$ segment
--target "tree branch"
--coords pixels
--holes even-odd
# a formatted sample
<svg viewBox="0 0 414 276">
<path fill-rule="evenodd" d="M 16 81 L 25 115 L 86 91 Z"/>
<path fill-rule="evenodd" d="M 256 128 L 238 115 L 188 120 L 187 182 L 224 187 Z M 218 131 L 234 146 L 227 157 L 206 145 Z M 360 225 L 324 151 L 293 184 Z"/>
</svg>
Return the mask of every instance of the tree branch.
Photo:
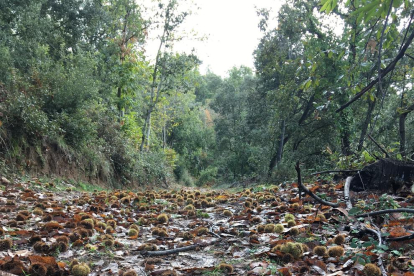
<svg viewBox="0 0 414 276">
<path fill-rule="evenodd" d="M 312 192 L 304 186 L 301 179 L 301 175 L 299 161 L 296 163 L 295 170 L 297 171 L 298 179 L 298 183 L 300 191 L 300 194 L 302 190 L 303 191 L 310 196 L 316 200 L 321 204 L 333 207 L 339 207 L 339 203 L 332 203 L 324 200 L 319 197 Z"/>
<path fill-rule="evenodd" d="M 414 213 L 414 209 L 406 208 L 400 208 L 396 209 L 389 209 L 377 211 L 366 213 L 354 216 L 357 217 L 365 217 L 378 215 L 392 213 L 403 213 L 401 212 L 410 213 Z"/>
<path fill-rule="evenodd" d="M 399 60 L 404 56 L 406 51 L 414 38 L 414 29 L 407 41 L 393 61 L 384 69 L 380 75 L 381 78 L 383 78 L 394 69 Z M 372 81 L 366 86 L 349 101 L 336 110 L 337 113 L 340 112 L 347 107 L 360 98 L 374 86 L 379 80 L 378 76 L 377 78 Z"/>
<path fill-rule="evenodd" d="M 380 145 L 379 144 L 370 134 L 367 134 L 368 138 L 384 153 L 388 159 L 389 157 L 390 159 L 390 157 L 386 150 Z"/>
<path fill-rule="evenodd" d="M 330 173 L 345 172 L 345 173 L 350 172 L 350 173 L 354 172 L 358 172 L 360 170 L 329 170 L 325 171 L 317 172 L 311 174 L 311 175 L 315 175 L 322 174 Z"/>
</svg>

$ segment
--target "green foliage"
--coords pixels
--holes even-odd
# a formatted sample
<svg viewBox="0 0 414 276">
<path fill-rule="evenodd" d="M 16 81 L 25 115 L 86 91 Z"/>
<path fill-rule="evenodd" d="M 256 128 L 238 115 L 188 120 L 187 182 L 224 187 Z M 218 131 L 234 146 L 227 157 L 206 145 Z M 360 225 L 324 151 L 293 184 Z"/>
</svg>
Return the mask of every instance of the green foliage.
<svg viewBox="0 0 414 276">
<path fill-rule="evenodd" d="M 213 184 L 216 178 L 218 170 L 216 167 L 212 167 L 210 166 L 200 172 L 200 175 L 197 182 L 197 186 L 201 186 L 207 184 Z"/>
<path fill-rule="evenodd" d="M 277 15 L 277 28 L 270 29 L 270 12 L 263 9 L 256 11 L 261 18 L 259 27 L 264 34 L 254 53 L 255 70 L 243 66 L 229 70 L 228 76 L 223 78 L 210 72 L 203 76 L 197 71 L 201 61 L 193 54 L 175 53 L 173 43 L 181 38 L 180 28 L 191 11 L 181 8 L 182 0 L 159 0 L 152 10 L 133 0 L 116 0 L 105 6 L 98 0 L 34 1 L 4 1 L 0 3 L 0 77 L 0 151 L 4 159 L 17 170 L 35 171 L 53 167 L 52 160 L 63 160 L 65 165 L 77 167 L 83 178 L 98 178 L 114 186 L 129 185 L 166 185 L 175 180 L 188 186 L 228 182 L 284 181 L 296 176 L 292 165 L 299 159 L 306 169 L 359 168 L 385 155 L 366 138 L 370 133 L 393 158 L 408 160 L 413 153 L 413 89 L 410 81 L 413 77 L 413 60 L 407 56 L 401 59 L 395 69 L 358 101 L 338 114 L 335 110 L 357 94 L 391 62 L 406 42 L 412 26 L 407 25 L 413 8 L 413 2 L 400 0 L 320 1 L 288 0 L 282 6 Z M 147 37 L 147 30 L 160 32 L 159 48 L 154 63 L 147 60 L 143 46 Z M 345 27 L 340 33 L 332 25 Z M 144 19 L 144 10 L 151 14 Z"/>
</svg>

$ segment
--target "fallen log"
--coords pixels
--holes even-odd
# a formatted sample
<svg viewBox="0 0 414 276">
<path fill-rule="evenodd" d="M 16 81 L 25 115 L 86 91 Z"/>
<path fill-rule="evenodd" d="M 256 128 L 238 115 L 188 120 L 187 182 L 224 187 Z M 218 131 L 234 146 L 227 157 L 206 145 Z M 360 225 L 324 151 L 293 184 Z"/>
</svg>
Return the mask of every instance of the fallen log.
<svg viewBox="0 0 414 276">
<path fill-rule="evenodd" d="M 396 192 L 405 186 L 410 187 L 413 185 L 414 179 L 414 162 L 394 160 L 394 159 L 385 158 L 367 166 L 354 175 L 350 187 L 352 191 L 375 190 L 386 192 Z"/>
</svg>

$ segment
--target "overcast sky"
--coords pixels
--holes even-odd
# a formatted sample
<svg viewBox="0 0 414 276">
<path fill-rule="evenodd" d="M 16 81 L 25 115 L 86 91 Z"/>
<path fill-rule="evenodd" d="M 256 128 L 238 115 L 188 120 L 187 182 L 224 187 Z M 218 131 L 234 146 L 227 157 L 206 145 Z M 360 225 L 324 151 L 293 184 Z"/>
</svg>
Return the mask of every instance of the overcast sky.
<svg viewBox="0 0 414 276">
<path fill-rule="evenodd" d="M 259 8 L 272 8 L 273 14 L 277 11 L 283 3 L 283 0 L 193 0 L 199 8 L 195 13 L 188 17 L 184 23 L 183 28 L 188 31 L 193 30 L 201 36 L 207 36 L 206 41 L 188 40 L 188 39 L 176 43 L 174 49 L 178 52 L 190 52 L 194 48 L 198 57 L 202 60 L 203 63 L 200 68 L 201 73 L 205 73 L 208 67 L 214 73 L 222 76 L 226 76 L 228 70 L 235 66 L 245 65 L 253 68 L 253 52 L 258 44 L 262 34 L 258 28 L 259 18 L 256 14 L 255 5 Z M 155 49 L 155 45 L 148 48 Z M 147 54 L 151 55 L 150 49 Z"/>
</svg>

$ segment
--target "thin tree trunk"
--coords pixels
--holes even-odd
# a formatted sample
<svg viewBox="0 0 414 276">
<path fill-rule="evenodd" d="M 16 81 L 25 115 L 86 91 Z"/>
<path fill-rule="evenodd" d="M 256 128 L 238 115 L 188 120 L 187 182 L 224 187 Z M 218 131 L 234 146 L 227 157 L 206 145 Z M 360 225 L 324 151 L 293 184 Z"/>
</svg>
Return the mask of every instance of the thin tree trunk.
<svg viewBox="0 0 414 276">
<path fill-rule="evenodd" d="M 341 141 L 341 150 L 343 155 L 348 156 L 352 154 L 351 149 L 350 135 L 351 135 L 349 128 L 350 128 L 350 123 L 348 117 L 349 115 L 346 113 L 341 113 L 340 116 L 340 123 L 341 127 L 340 131 Z"/>
<path fill-rule="evenodd" d="M 149 113 L 149 122 L 147 126 L 148 130 L 147 135 L 146 141 L 147 139 L 147 150 L 149 150 L 150 146 L 150 141 L 151 127 L 151 123 L 152 113 Z"/>
<path fill-rule="evenodd" d="M 359 152 L 361 151 L 363 147 L 363 143 L 368 129 L 368 126 L 371 121 L 372 113 L 376 104 L 376 100 L 374 98 L 374 101 L 368 100 L 368 109 L 367 111 L 365 120 L 362 126 L 362 128 L 358 146 L 357 151 Z"/>
<path fill-rule="evenodd" d="M 288 139 L 288 137 L 285 137 L 285 120 L 282 121 L 281 133 L 279 143 L 279 145 L 276 152 L 273 156 L 270 162 L 268 172 L 268 177 L 270 177 L 272 173 L 272 171 L 281 160 L 282 158 L 283 152 L 283 148 L 286 143 Z"/>
<path fill-rule="evenodd" d="M 406 155 L 406 150 L 405 146 L 406 142 L 406 138 L 405 123 L 408 113 L 404 113 L 400 115 L 399 120 L 399 127 L 400 145 L 400 152 L 401 156 L 405 157 Z"/>
<path fill-rule="evenodd" d="M 400 153 L 404 158 L 406 155 L 407 154 L 405 144 L 406 146 L 406 137 L 405 124 L 408 114 L 414 111 L 414 104 L 403 110 L 399 117 L 399 126 L 400 146 Z"/>
<path fill-rule="evenodd" d="M 277 161 L 278 163 L 280 162 L 282 158 L 284 142 L 285 130 L 285 120 L 283 120 L 282 123 L 282 131 L 280 141 L 278 153 L 277 157 Z"/>
</svg>

